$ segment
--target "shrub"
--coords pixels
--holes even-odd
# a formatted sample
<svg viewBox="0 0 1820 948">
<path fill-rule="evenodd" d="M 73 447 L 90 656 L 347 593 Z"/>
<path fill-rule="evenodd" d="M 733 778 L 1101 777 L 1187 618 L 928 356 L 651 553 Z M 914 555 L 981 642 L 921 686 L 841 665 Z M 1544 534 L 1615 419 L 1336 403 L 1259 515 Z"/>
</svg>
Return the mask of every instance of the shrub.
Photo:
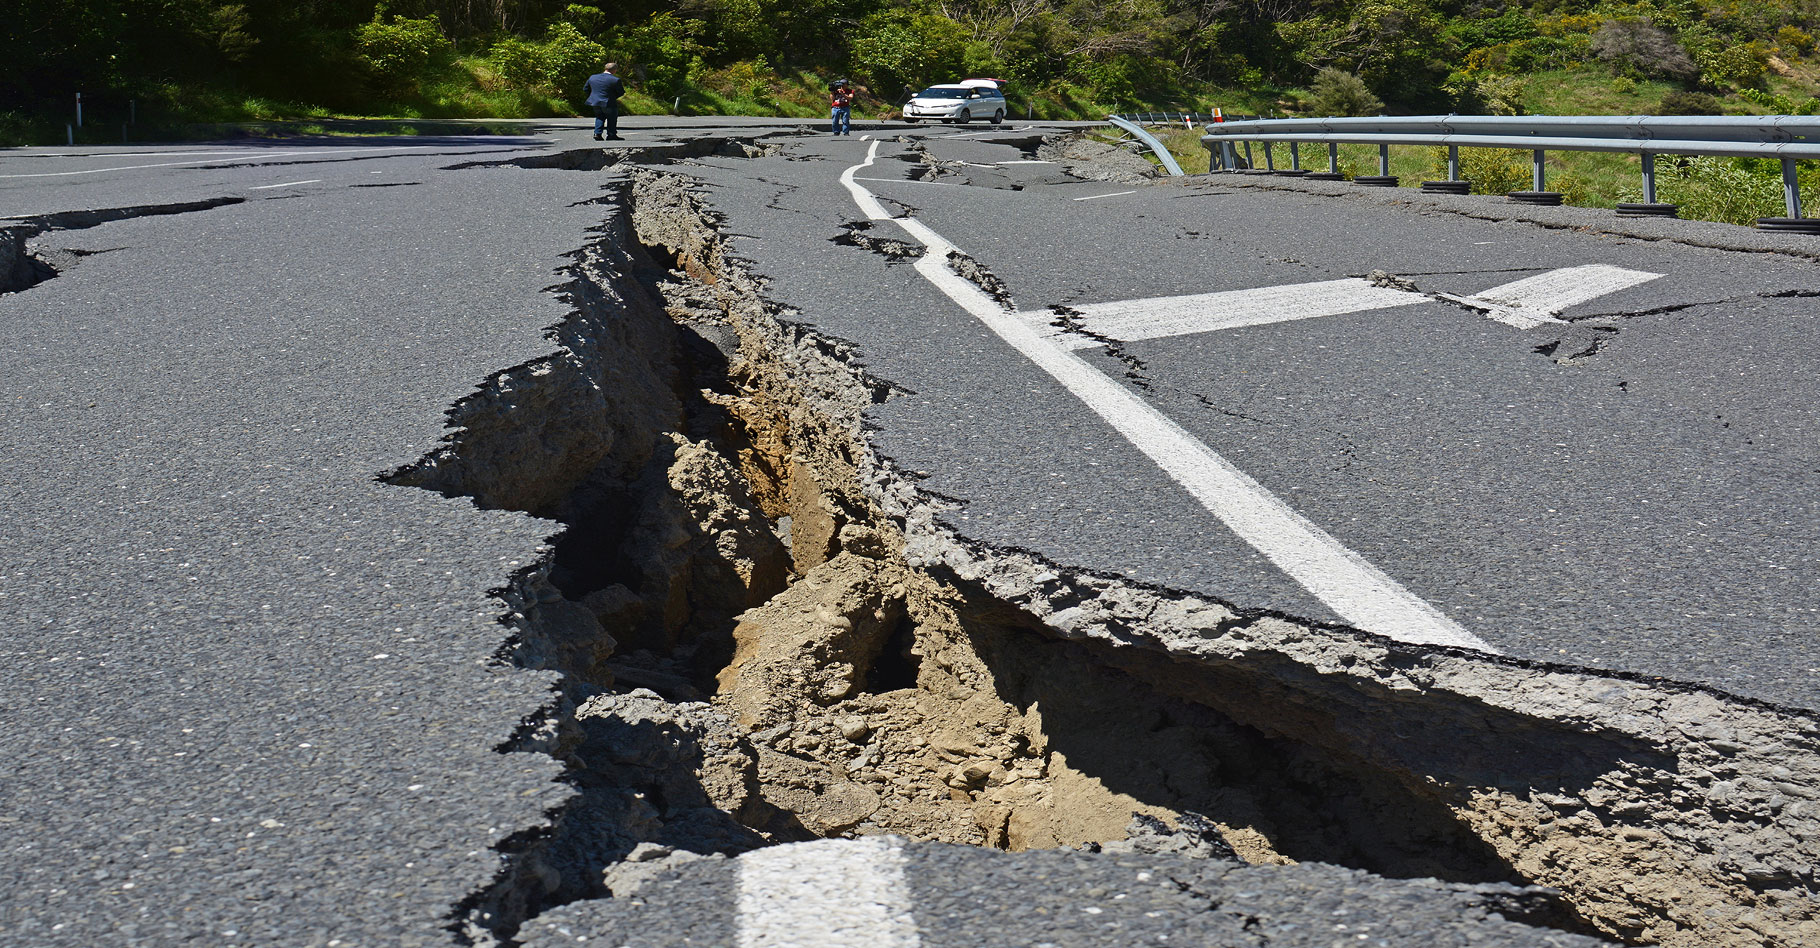
<svg viewBox="0 0 1820 948">
<path fill-rule="evenodd" d="M 506 87 L 523 90 L 532 90 L 542 84 L 547 73 L 544 65 L 542 49 L 540 45 L 515 37 L 508 37 L 495 44 L 488 54 L 488 63 L 498 78 Z"/>
<path fill-rule="evenodd" d="M 1774 114 L 1797 115 L 1813 115 L 1820 114 L 1820 97 L 1809 96 L 1804 101 L 1787 95 L 1774 94 L 1754 89 L 1744 89 L 1739 91 L 1739 96 Z"/>
<path fill-rule="evenodd" d="M 1763 87 L 1765 71 L 1767 67 L 1767 54 L 1755 43 L 1734 45 L 1715 50 L 1701 58 L 1700 66 L 1703 80 L 1712 85 L 1755 89 Z"/>
<path fill-rule="evenodd" d="M 389 24 L 377 18 L 356 28 L 356 45 L 363 64 L 378 86 L 388 91 L 403 91 L 425 78 L 433 66 L 446 61 L 451 48 L 448 40 L 443 36 L 438 18 L 434 15 L 421 19 L 410 19 L 395 14 Z"/>
<path fill-rule="evenodd" d="M 1530 188 L 1532 181 L 1529 154 L 1518 149 L 1461 148 L 1460 153 L 1461 177 L 1472 183 L 1472 193 L 1497 195 Z M 1430 162 L 1428 172 L 1435 180 L 1446 176 L 1446 150 L 1443 146 L 1429 149 Z"/>
<path fill-rule="evenodd" d="M 1305 101 L 1307 109 L 1322 116 L 1371 116 L 1381 114 L 1385 104 L 1369 90 L 1361 78 L 1333 67 L 1323 67 L 1315 76 L 1310 94 Z"/>
<path fill-rule="evenodd" d="M 607 54 L 604 47 L 585 36 L 572 24 L 558 20 L 548 28 L 543 46 L 544 79 L 552 92 L 572 98 L 578 97 L 585 80 L 605 63 Z"/>
<path fill-rule="evenodd" d="M 1457 98 L 1456 111 L 1501 115 L 1520 115 L 1526 112 L 1524 101 L 1527 91 L 1527 81 L 1513 76 L 1489 74 L 1473 79 L 1456 74 L 1446 87 Z"/>
<path fill-rule="evenodd" d="M 1665 94 L 1657 111 L 1658 115 L 1721 115 L 1723 111 L 1718 100 L 1710 94 L 1674 90 Z"/>
<path fill-rule="evenodd" d="M 570 3 L 565 7 L 560 20 L 574 25 L 584 34 L 591 37 L 598 37 L 605 31 L 607 23 L 607 14 L 597 6 Z"/>
<path fill-rule="evenodd" d="M 1614 71 L 1681 81 L 1691 81 L 1702 72 L 1685 49 L 1667 32 L 1657 27 L 1647 18 L 1606 21 L 1592 39 L 1591 52 L 1612 66 Z"/>
<path fill-rule="evenodd" d="M 506 86 L 521 91 L 546 95 L 577 96 L 585 79 L 606 61 L 605 47 L 585 37 L 573 24 L 559 21 L 550 25 L 542 42 L 533 42 L 510 36 L 496 43 L 488 55 L 489 65 Z"/>
<path fill-rule="evenodd" d="M 1784 25 L 1777 30 L 1775 36 L 1776 46 L 1786 53 L 1797 56 L 1805 56 L 1813 53 L 1816 46 L 1816 38 L 1811 34 L 1791 25 Z"/>
<path fill-rule="evenodd" d="M 1763 169 L 1752 169 L 1748 160 L 1701 156 L 1670 161 L 1657 161 L 1658 200 L 1679 205 L 1680 215 L 1687 218 L 1748 225 L 1761 217 L 1779 217 L 1786 213 L 1782 183 L 1779 172 L 1768 162 Z M 1820 189 L 1810 184 L 1804 187 L 1804 199 L 1810 201 L 1820 197 L 1813 192 Z M 1638 200 L 1634 191 L 1623 196 L 1627 200 Z"/>
<path fill-rule="evenodd" d="M 1627 75 L 1617 77 L 1612 80 L 1611 87 L 1613 92 L 1623 95 L 1633 94 L 1638 87 L 1637 80 Z"/>
<path fill-rule="evenodd" d="M 692 68 L 699 68 L 700 59 L 709 52 L 695 39 L 703 24 L 697 20 L 683 20 L 669 12 L 655 13 L 645 24 L 622 33 L 615 48 L 639 69 L 644 91 L 658 97 L 683 93 Z"/>
</svg>

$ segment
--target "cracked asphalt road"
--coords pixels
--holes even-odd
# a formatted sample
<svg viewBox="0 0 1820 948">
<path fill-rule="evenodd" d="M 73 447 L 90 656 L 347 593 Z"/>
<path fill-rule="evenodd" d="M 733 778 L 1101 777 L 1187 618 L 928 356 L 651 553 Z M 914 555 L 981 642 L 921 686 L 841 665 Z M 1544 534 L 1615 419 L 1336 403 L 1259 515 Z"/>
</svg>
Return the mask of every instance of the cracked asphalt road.
<svg viewBox="0 0 1820 948">
<path fill-rule="evenodd" d="M 1565 309 L 1559 322 L 1521 331 L 1444 301 L 1082 349 L 1082 353 L 1353 550 L 1506 655 L 1696 682 L 1786 706 L 1816 707 L 1820 615 L 1820 392 L 1810 356 L 1820 332 L 1809 296 L 1820 281 L 1811 246 L 1784 241 L 1791 253 L 1744 252 L 1510 220 L 1484 222 L 1415 200 L 1347 199 L 1260 187 L 1229 177 L 1168 180 L 1088 203 L 1073 199 L 1132 187 L 1064 178 L 1058 165 L 998 164 L 973 187 L 972 167 L 1031 158 L 1017 132 L 1013 144 L 933 138 L 915 149 L 887 141 L 876 164 L 855 174 L 889 206 L 900 205 L 975 259 L 1027 311 L 1118 301 L 1326 281 L 1387 270 L 1431 294 L 1469 295 L 1528 276 L 1594 263 L 1664 275 Z M 880 448 L 956 503 L 951 522 L 976 538 L 1164 585 L 1212 593 L 1237 606 L 1336 621 L 1340 618 L 1182 495 L 1173 483 L 960 309 L 927 296 L 905 263 L 837 238 L 857 210 L 827 179 L 865 156 L 852 141 L 817 141 L 791 147 L 826 162 L 760 160 L 773 180 L 797 184 L 775 200 L 794 212 L 787 222 L 750 212 L 744 167 L 708 158 L 701 176 L 736 237 L 731 243 L 820 329 L 855 342 L 873 372 L 916 393 L 878 409 Z M 819 217 L 828 246 L 802 246 L 803 216 Z M 865 233 L 874 241 L 896 237 L 891 224 L 876 221 Z M 1712 225 L 1686 224 L 1689 241 L 1705 241 Z M 949 172 L 936 181 L 918 180 L 931 160 Z"/>
<path fill-rule="evenodd" d="M 493 751 L 547 696 L 548 676 L 488 664 L 502 637 L 494 589 L 541 550 L 552 524 L 374 481 L 438 443 L 446 409 L 490 373 L 546 355 L 562 307 L 546 290 L 601 214 L 597 174 L 447 166 L 547 151 L 558 143 L 528 138 L 135 148 L 0 154 L 7 217 L 245 197 L 241 204 L 41 234 L 33 246 L 65 272 L 0 302 L 9 337 L 0 496 L 4 749 L 0 931 L 18 944 L 458 945 L 450 915 L 499 868 L 498 842 L 535 825 L 565 797 L 549 758 Z M 1812 708 L 1816 593 L 1811 301 L 1812 261 L 1549 229 L 1201 180 L 1136 186 L 1074 180 L 1009 144 L 1030 132 L 927 129 L 942 175 L 910 182 L 911 161 L 884 161 L 870 187 L 957 242 L 1027 308 L 1310 281 L 1386 269 L 1435 292 L 1472 293 L 1511 277 L 1596 260 L 1670 275 L 1564 315 L 1574 328 L 1609 329 L 1595 353 L 1537 352 L 1567 330 L 1517 331 L 1444 304 L 1129 344 L 1100 360 L 1175 419 L 1402 581 L 1511 654 L 1662 675 Z M 891 257 L 837 240 L 859 215 L 835 180 L 867 147 L 857 137 L 794 141 L 778 158 L 688 161 L 744 254 L 806 323 L 856 343 L 869 369 L 907 391 L 875 412 L 880 449 L 956 505 L 949 519 L 969 536 L 1155 582 L 1208 591 L 1241 607 L 1330 616 L 1041 375 Z M 957 904 L 994 890 L 1006 903 L 1076 905 L 1095 873 L 969 877 L 978 854 L 945 855 L 930 873 L 974 881 L 928 898 Z M 1366 880 L 1390 919 L 1457 918 L 1458 905 Z M 943 936 L 974 943 L 991 913 L 956 911 Z"/>
</svg>

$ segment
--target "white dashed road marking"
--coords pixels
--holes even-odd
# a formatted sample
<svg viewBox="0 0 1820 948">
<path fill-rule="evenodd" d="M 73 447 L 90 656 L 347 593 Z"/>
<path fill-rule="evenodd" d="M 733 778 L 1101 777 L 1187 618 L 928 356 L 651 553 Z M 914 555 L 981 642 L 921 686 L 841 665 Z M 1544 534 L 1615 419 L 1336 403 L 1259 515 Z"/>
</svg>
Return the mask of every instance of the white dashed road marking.
<svg viewBox="0 0 1820 948">
<path fill-rule="evenodd" d="M 1469 297 L 1442 296 L 1485 311 L 1491 319 L 1522 329 L 1529 329 L 1548 322 L 1559 322 L 1558 315 L 1571 306 L 1657 279 L 1661 274 L 1630 270 L 1608 265 L 1595 264 L 1557 270 L 1490 289 Z"/>
<path fill-rule="evenodd" d="M 1375 285 L 1363 279 L 1352 278 L 1262 288 L 1070 306 L 1089 333 L 1122 341 L 1137 341 L 1405 306 L 1431 301 L 1426 294 Z M 1489 318 L 1524 330 L 1562 321 L 1557 316 L 1568 307 L 1659 278 L 1657 274 L 1600 264 L 1555 270 L 1468 296 L 1436 295 L 1484 312 Z M 1055 328 L 1056 313 L 1033 310 L 1019 315 L 1072 350 L 1101 345 L 1090 336 Z"/>
<path fill-rule="evenodd" d="M 1361 278 L 1337 280 L 1254 289 L 1071 306 L 1090 332 L 1125 342 L 1197 333 L 1410 305 L 1429 301 L 1424 295 L 1377 286 Z M 1047 310 L 1022 314 L 1025 318 L 1057 337 L 1059 343 L 1073 350 L 1101 345 L 1088 336 L 1066 333 L 1050 325 L 1057 317 Z"/>
<path fill-rule="evenodd" d="M 917 948 L 920 943 L 904 871 L 903 840 L 895 837 L 870 837 L 853 840 L 835 839 L 768 847 L 738 857 L 738 948 Z"/>
<path fill-rule="evenodd" d="M 260 186 L 252 187 L 248 190 L 256 190 L 271 189 L 295 186 L 314 183 L 321 183 L 322 178 L 305 180 Z"/>
<path fill-rule="evenodd" d="M 1127 191 L 1114 192 L 1087 196 L 1074 198 L 1075 201 L 1084 201 L 1107 197 L 1124 195 L 1133 193 L 1137 193 L 1133 190 L 1125 190 Z"/>
<path fill-rule="evenodd" d="M 1154 408 L 954 271 L 947 258 L 959 248 L 912 217 L 892 218 L 871 193 L 854 180 L 854 173 L 875 161 L 879 143 L 872 144 L 865 161 L 842 172 L 841 181 L 870 220 L 892 220 L 927 248 L 914 265 L 917 272 L 1027 358 L 1041 367 L 1155 463 L 1241 538 L 1350 623 L 1375 633 L 1410 643 L 1457 646 L 1489 651 L 1495 650 L 1340 543 Z"/>
</svg>

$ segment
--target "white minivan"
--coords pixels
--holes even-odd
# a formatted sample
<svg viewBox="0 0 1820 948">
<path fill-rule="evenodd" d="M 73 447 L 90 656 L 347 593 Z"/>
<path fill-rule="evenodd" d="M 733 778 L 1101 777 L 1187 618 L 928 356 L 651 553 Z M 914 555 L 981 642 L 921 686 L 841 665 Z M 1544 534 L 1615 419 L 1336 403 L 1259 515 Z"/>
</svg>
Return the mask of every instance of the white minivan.
<svg viewBox="0 0 1820 948">
<path fill-rule="evenodd" d="M 917 93 L 902 107 L 905 121 L 915 122 L 924 119 L 938 119 L 944 122 L 965 124 L 975 118 L 985 118 L 995 125 L 1003 122 L 1007 109 L 1006 100 L 1002 91 L 1003 81 L 994 79 L 969 79 L 953 84 L 933 85 Z"/>
</svg>

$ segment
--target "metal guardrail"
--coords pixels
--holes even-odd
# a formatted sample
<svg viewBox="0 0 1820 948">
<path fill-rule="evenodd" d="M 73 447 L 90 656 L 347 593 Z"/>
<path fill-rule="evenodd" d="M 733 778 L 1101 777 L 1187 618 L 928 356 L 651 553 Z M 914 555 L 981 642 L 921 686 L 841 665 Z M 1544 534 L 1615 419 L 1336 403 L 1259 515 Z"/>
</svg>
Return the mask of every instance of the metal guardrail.
<svg viewBox="0 0 1820 948">
<path fill-rule="evenodd" d="M 1787 218 L 1759 218 L 1759 228 L 1820 234 L 1820 219 L 1803 218 L 1795 162 L 1801 159 L 1820 159 L 1820 118 L 1808 116 L 1445 116 L 1240 120 L 1208 125 L 1202 140 L 1214 168 L 1239 170 L 1238 148 L 1242 145 L 1249 166 L 1253 141 L 1265 144 L 1265 170 L 1276 171 L 1269 144 L 1281 142 L 1290 144 L 1292 167 L 1277 173 L 1301 174 L 1301 144 L 1326 144 L 1329 170 L 1315 176 L 1337 180 L 1339 144 L 1378 144 L 1378 176 L 1354 179 L 1361 184 L 1395 187 L 1396 179 L 1389 174 L 1389 148 L 1393 145 L 1445 146 L 1448 150 L 1448 182 L 1424 182 L 1424 191 L 1465 194 L 1468 183 L 1460 179 L 1458 151 L 1461 146 L 1531 150 L 1533 191 L 1510 193 L 1512 199 L 1531 204 L 1560 204 L 1560 194 L 1546 191 L 1545 152 L 1552 150 L 1596 151 L 1638 154 L 1641 160 L 1643 203 L 1618 205 L 1619 213 L 1628 216 L 1675 216 L 1675 206 L 1657 202 L 1654 160 L 1657 155 L 1700 155 L 1774 158 L 1781 164 Z"/>
<path fill-rule="evenodd" d="M 1190 125 L 1207 124 L 1220 120 L 1210 113 L 1186 112 L 1144 112 L 1140 113 L 1120 113 L 1110 117 L 1140 124 L 1186 124 Z"/>
<path fill-rule="evenodd" d="M 1131 120 L 1117 115 L 1107 116 L 1110 123 L 1135 136 L 1146 144 L 1157 156 L 1165 169 L 1173 176 L 1183 176 L 1184 173 L 1169 151 L 1162 143 Z"/>
</svg>

